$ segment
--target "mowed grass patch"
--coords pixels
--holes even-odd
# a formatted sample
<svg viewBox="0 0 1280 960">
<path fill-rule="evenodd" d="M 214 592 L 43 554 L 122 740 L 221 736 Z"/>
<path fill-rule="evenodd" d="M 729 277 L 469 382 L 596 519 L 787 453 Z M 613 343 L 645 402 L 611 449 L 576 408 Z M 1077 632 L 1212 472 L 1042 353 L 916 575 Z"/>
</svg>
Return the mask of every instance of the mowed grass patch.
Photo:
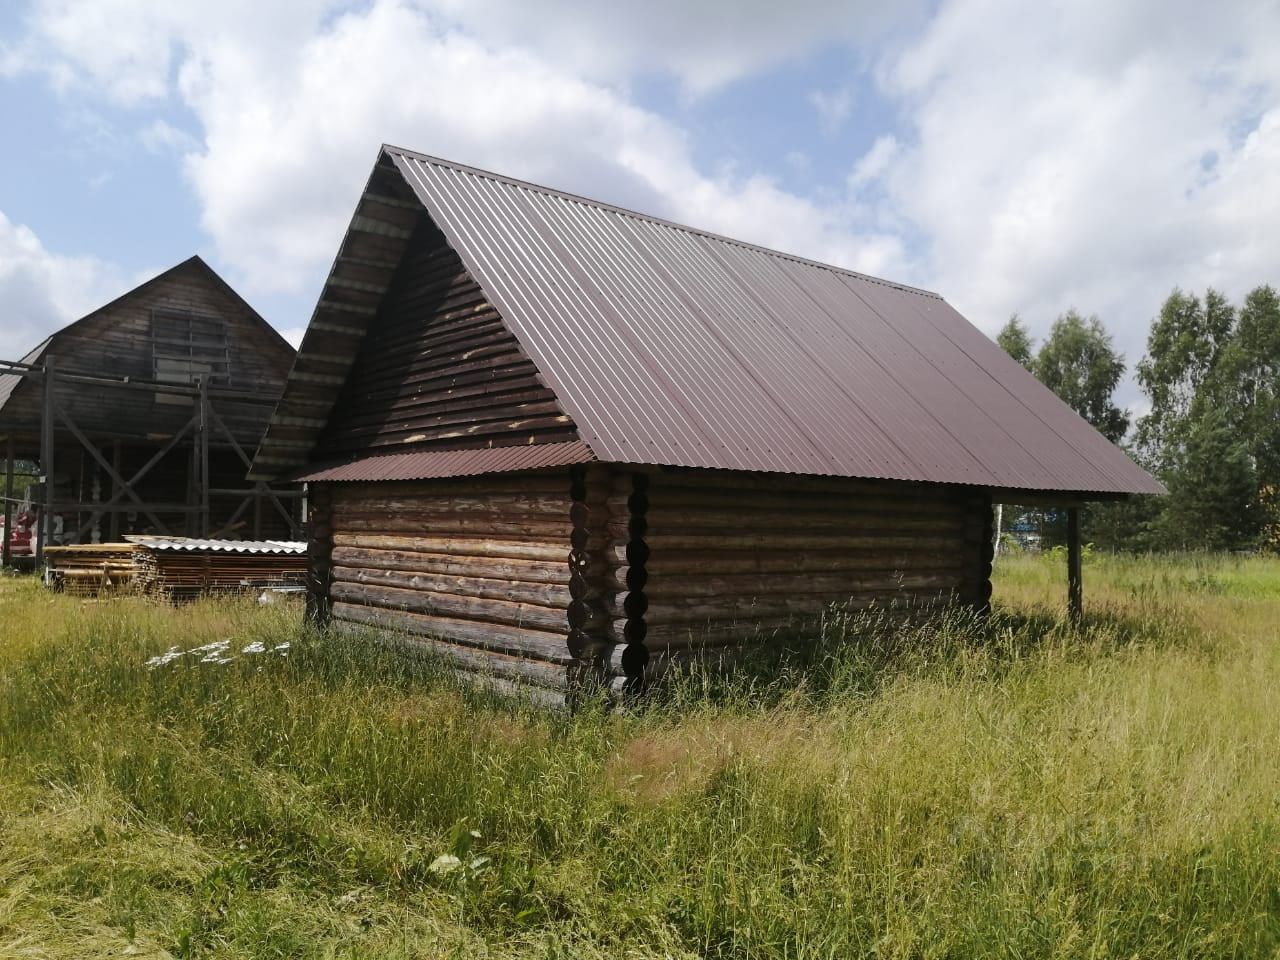
<svg viewBox="0 0 1280 960">
<path fill-rule="evenodd" d="M 956 616 L 914 628 L 834 612 L 769 673 L 723 680 L 697 675 L 635 710 L 550 713 L 459 684 L 448 674 L 356 642 L 301 631 L 297 607 L 211 600 L 177 609 L 131 597 L 95 603 L 47 593 L 29 580 L 0 580 L 0 956 L 583 957 L 1268 956 L 1280 948 L 1280 652 L 1280 561 L 1215 557 L 1093 558 L 1085 566 L 1088 622 L 1078 631 L 1061 622 L 1066 571 L 1048 557 L 997 561 L 997 614 L 986 624 Z M 149 657 L 220 644 L 149 669 Z"/>
</svg>

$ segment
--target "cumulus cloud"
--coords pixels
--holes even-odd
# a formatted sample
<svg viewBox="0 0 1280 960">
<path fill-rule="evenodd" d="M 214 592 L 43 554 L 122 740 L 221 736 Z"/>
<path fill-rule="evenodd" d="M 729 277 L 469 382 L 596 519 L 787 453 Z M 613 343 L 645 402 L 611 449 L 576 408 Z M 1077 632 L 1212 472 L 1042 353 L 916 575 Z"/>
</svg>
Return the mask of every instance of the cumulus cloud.
<svg viewBox="0 0 1280 960">
<path fill-rule="evenodd" d="M 650 0 L 646 3 L 601 3 L 594 0 L 544 0 L 538 3 L 513 3 L 508 0 L 416 0 L 422 8 L 443 14 L 486 42 L 531 50 L 550 61 L 565 64 L 577 73 L 606 81 L 624 82 L 635 76 L 653 74 L 674 75 L 692 96 L 705 94 L 744 76 L 805 56 L 816 46 L 839 45 L 864 54 L 877 48 L 927 8 L 922 0 L 888 4 L 865 0 L 798 0 L 784 4 L 768 0 Z"/>
<path fill-rule="evenodd" d="M 133 24 L 151 17 L 132 51 L 120 37 L 109 51 L 93 49 L 93 37 L 69 35 L 72 8 L 87 0 L 58 0 L 39 35 L 61 67 L 100 83 L 119 71 L 118 98 L 153 96 L 161 74 L 174 74 L 174 92 L 198 119 L 202 132 L 199 145 L 187 145 L 167 124 L 155 123 L 142 134 L 148 145 L 184 149 L 185 170 L 200 199 L 202 222 L 223 261 L 234 268 L 250 293 L 314 289 L 332 256 L 380 142 L 392 142 L 569 189 L 764 243 L 867 270 L 891 269 L 902 251 L 895 240 L 874 232 L 863 238 L 840 206 L 829 207 L 789 193 L 765 175 L 704 174 L 692 160 L 685 136 L 676 125 L 636 105 L 618 88 L 565 67 L 562 57 L 543 57 L 536 44 L 499 48 L 459 29 L 436 10 L 396 0 L 380 0 L 358 10 L 328 11 L 320 4 L 301 4 L 300 15 L 269 46 L 260 44 L 261 23 L 222 15 L 207 23 L 183 11 L 153 13 L 154 5 L 107 0 L 113 15 Z M 177 52 L 162 63 L 161 49 Z"/>
<path fill-rule="evenodd" d="M 1280 148 L 1280 73 L 1272 42 L 1280 33 L 1280 8 L 1273 4 L 1113 3 L 1095 0 L 1054 7 L 1029 7 L 1011 0 L 950 0 L 913 43 L 880 66 L 884 91 L 902 105 L 909 132 L 894 161 L 879 171 L 890 207 L 919 227 L 928 243 L 916 270 L 990 333 L 1015 309 L 1043 332 L 1056 314 L 1073 305 L 1102 315 L 1132 362 L 1142 354 L 1148 321 L 1171 287 L 1219 286 L 1236 295 L 1257 283 L 1280 280 L 1280 253 L 1264 239 L 1280 217 L 1277 153 Z"/>
<path fill-rule="evenodd" d="M 5 315 L 0 326 L 0 359 L 19 359 L 56 329 L 75 319 L 119 293 L 120 278 L 110 266 L 95 258 L 63 256 L 49 251 L 29 227 L 13 222 L 0 211 L 0 300 Z"/>
<path fill-rule="evenodd" d="M 1015 309 L 1040 333 L 1068 306 L 1102 314 L 1132 362 L 1141 354 L 1148 320 L 1169 288 L 1218 285 L 1236 296 L 1255 283 L 1280 280 L 1280 254 L 1270 238 L 1280 211 L 1280 61 L 1270 47 L 1280 32 L 1280 7 L 1237 0 L 1216 4 L 1094 1 L 1030 6 L 1011 0 L 955 0 L 912 6 L 806 0 L 786 7 L 761 1 L 609 5 L 573 0 L 524 5 L 495 0 L 378 0 L 357 6 L 325 0 L 273 4 L 227 0 L 215 7 L 122 0 L 43 0 L 35 5 L 28 38 L 6 49 L 5 62 L 43 70 L 66 88 L 96 89 L 122 104 L 174 98 L 195 117 L 195 143 L 154 124 L 143 133 L 148 142 L 181 153 L 209 237 L 247 293 L 314 290 L 334 251 L 379 143 L 389 141 L 620 203 L 700 226 L 939 290 L 990 333 Z M 629 88 L 640 77 L 667 76 L 694 98 L 820 50 L 845 50 L 847 63 L 893 112 L 862 155 L 842 158 L 847 179 L 801 196 L 751 168 L 751 157 L 697 159 L 677 121 L 640 107 Z M 820 109 L 853 123 L 847 104 L 827 96 Z M 797 170 L 810 143 L 791 147 Z"/>
<path fill-rule="evenodd" d="M 819 117 L 822 127 L 829 133 L 843 126 L 852 113 L 854 102 L 853 92 L 848 87 L 841 87 L 833 90 L 815 90 L 810 92 L 809 100 Z"/>
</svg>

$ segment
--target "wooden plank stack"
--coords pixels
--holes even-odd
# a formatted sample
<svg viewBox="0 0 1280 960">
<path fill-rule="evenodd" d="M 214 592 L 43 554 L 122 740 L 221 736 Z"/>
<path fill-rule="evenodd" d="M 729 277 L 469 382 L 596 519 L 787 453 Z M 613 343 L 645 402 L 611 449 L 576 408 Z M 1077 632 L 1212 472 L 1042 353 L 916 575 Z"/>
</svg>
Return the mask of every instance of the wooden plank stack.
<svg viewBox="0 0 1280 960">
<path fill-rule="evenodd" d="M 175 600 L 190 600 L 202 595 L 231 593 L 269 588 L 304 588 L 307 561 L 304 543 L 143 539 L 136 544 L 135 562 L 139 589 Z"/>
<path fill-rule="evenodd" d="M 45 554 L 48 565 L 48 585 L 74 595 L 93 596 L 126 589 L 133 583 L 135 570 L 134 563 L 135 545 L 130 543 L 105 543 L 46 547 Z"/>
</svg>

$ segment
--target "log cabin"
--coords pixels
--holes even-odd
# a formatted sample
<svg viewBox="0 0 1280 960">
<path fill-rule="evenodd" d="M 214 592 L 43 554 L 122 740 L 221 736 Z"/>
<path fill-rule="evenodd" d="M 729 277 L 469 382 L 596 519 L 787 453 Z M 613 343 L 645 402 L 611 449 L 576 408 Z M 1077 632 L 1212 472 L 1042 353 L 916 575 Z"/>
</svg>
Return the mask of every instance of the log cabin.
<svg viewBox="0 0 1280 960">
<path fill-rule="evenodd" d="M 300 526 L 300 489 L 280 489 L 247 480 L 249 465 L 293 363 L 295 350 L 202 259 L 194 255 L 49 336 L 19 361 L 0 364 L 0 433 L 5 463 L 5 527 L 8 531 L 19 494 L 13 485 L 14 461 L 31 460 L 46 479 L 34 504 L 41 512 L 40 544 L 114 541 L 126 534 L 281 537 L 294 535 Z M 10 561 L 5 537 L 3 562 Z"/>
<path fill-rule="evenodd" d="M 936 295 L 403 149 L 383 146 L 351 221 L 254 464 L 254 476 L 303 479 L 311 511 L 309 614 L 344 631 L 370 629 L 435 651 L 461 666 L 563 692 L 589 682 L 632 691 L 703 646 L 731 650 L 832 604 L 955 603 L 985 610 L 991 598 L 992 502 L 1077 504 L 1158 492 L 1163 488 Z M 1078 605 L 1078 542 L 1070 596 Z"/>
</svg>

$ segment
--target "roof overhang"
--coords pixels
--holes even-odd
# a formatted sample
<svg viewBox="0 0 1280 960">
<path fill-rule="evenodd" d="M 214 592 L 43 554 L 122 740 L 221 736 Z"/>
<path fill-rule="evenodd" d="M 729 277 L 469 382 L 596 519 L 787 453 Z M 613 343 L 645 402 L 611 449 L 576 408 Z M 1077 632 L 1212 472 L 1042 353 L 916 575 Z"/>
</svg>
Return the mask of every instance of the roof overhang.
<svg viewBox="0 0 1280 960">
<path fill-rule="evenodd" d="M 439 479 L 536 470 L 577 465 L 594 461 L 595 457 L 588 446 L 579 440 L 559 443 L 461 450 L 422 451 L 369 457 L 341 464 L 308 468 L 290 479 L 303 482 L 347 482 Z"/>
</svg>

